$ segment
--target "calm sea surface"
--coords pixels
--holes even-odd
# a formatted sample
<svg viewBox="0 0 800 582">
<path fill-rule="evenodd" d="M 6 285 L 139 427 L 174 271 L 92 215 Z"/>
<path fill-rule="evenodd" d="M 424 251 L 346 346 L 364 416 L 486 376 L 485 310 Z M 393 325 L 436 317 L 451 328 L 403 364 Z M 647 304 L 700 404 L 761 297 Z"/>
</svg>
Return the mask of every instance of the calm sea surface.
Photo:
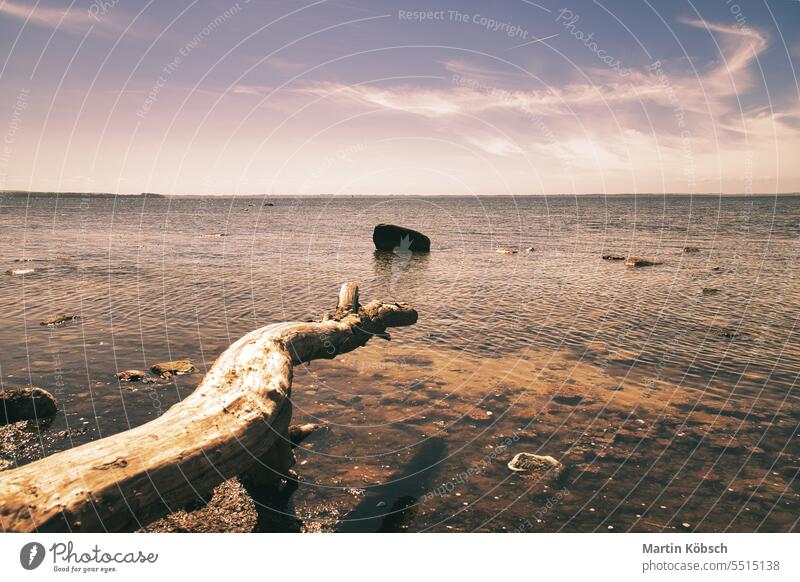
<svg viewBox="0 0 800 582">
<path fill-rule="evenodd" d="M 5 450 L 5 459 L 18 462 L 141 425 L 189 394 L 220 352 L 246 332 L 272 322 L 316 317 L 333 306 L 340 283 L 357 280 L 363 297 L 411 302 L 421 314 L 416 326 L 394 330 L 391 343 L 376 341 L 355 352 L 297 370 L 292 396 L 297 420 L 326 424 L 297 450 L 297 491 L 261 506 L 258 530 L 301 531 L 682 531 L 786 531 L 798 529 L 800 335 L 796 327 L 800 310 L 800 197 L 606 197 L 369 199 L 361 198 L 276 199 L 208 199 L 32 196 L 0 194 L 0 266 L 36 269 L 32 275 L 0 275 L 0 380 L 4 389 L 36 384 L 57 394 L 62 411 L 41 434 L 68 432 L 19 457 Z M 409 226 L 430 235 L 433 251 L 429 255 L 375 254 L 371 228 L 381 221 Z M 118 383 L 114 372 L 178 358 L 192 358 L 199 372 L 156 384 Z M 518 451 L 552 455 L 568 467 L 558 481 L 546 483 L 512 473 L 506 464 Z M 607 252 L 656 257 L 664 264 L 637 270 L 600 257 Z M 51 329 L 38 323 L 58 311 L 80 314 L 80 320 Z M 500 245 L 519 248 L 517 255 L 498 254 Z"/>
</svg>

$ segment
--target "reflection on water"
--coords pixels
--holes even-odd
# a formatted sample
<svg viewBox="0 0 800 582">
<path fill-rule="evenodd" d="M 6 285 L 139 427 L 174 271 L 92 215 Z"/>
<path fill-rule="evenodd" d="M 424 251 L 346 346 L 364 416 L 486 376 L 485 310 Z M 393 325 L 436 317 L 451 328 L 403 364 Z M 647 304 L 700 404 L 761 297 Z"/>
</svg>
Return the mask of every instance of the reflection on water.
<svg viewBox="0 0 800 582">
<path fill-rule="evenodd" d="M 683 522 L 703 530 L 789 530 L 797 527 L 798 417 L 797 382 L 800 360 L 796 326 L 800 303 L 797 263 L 800 197 L 482 198 L 279 200 L 271 207 L 251 207 L 252 200 L 21 197 L 0 195 L 0 259 L 7 269 L 31 266 L 36 272 L 23 276 L 1 275 L 0 377 L 3 388 L 34 384 L 55 392 L 64 410 L 42 434 L 63 436 L 32 441 L 18 462 L 145 423 L 190 393 L 218 354 L 247 331 L 271 322 L 316 317 L 333 305 L 341 281 L 358 280 L 363 301 L 378 298 L 412 302 L 421 314 L 419 324 L 395 332 L 392 343 L 377 343 L 332 362 L 315 362 L 297 373 L 293 395 L 297 419 L 315 418 L 329 426 L 298 450 L 300 485 L 282 501 L 300 530 L 562 530 L 581 531 L 681 529 Z M 431 254 L 375 253 L 371 228 L 382 221 L 408 225 L 432 237 Z M 511 473 L 504 464 L 518 451 L 555 455 L 570 467 L 568 483 L 538 483 Z M 118 383 L 114 372 L 185 357 L 193 359 L 199 372 L 155 384 Z M 515 436 L 514 445 L 446 495 L 427 495 Z M 664 264 L 635 270 L 600 258 L 605 252 L 654 256 Z M 60 311 L 81 314 L 80 320 L 54 328 L 39 326 L 41 320 Z M 259 528 L 267 530 L 265 515 L 287 513 L 265 503 Z M 510 255 L 495 253 L 499 245 L 536 250 Z M 0 449 L 0 459 L 13 459 L 12 452 Z"/>
<path fill-rule="evenodd" d="M 395 291 L 400 292 L 404 289 L 412 288 L 418 284 L 423 284 L 427 275 L 430 253 L 413 253 L 409 251 L 397 251 L 393 252 L 376 250 L 373 254 L 375 292 L 380 297 L 391 298 Z"/>
</svg>

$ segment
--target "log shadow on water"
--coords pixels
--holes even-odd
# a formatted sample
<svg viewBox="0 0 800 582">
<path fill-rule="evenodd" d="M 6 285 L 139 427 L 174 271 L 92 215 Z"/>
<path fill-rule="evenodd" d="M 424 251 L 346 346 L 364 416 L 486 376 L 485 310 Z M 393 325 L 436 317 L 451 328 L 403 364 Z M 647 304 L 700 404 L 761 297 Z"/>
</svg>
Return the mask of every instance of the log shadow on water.
<svg viewBox="0 0 800 582">
<path fill-rule="evenodd" d="M 410 460 L 390 477 L 385 484 L 371 487 L 361 503 L 342 519 L 336 532 L 406 532 L 416 513 L 419 496 L 432 488 L 438 465 L 446 456 L 447 448 L 442 438 L 434 437 L 425 441 Z M 265 533 L 287 532 L 291 533 L 303 531 L 303 521 L 296 513 L 292 497 L 301 484 L 296 475 L 290 473 L 274 486 L 259 487 L 245 481 L 245 487 L 255 503 L 257 516 L 254 532 Z"/>
<path fill-rule="evenodd" d="M 419 497 L 433 488 L 438 471 L 439 463 L 446 458 L 447 448 L 444 439 L 433 436 L 422 443 L 412 458 L 389 478 L 385 484 L 371 487 L 360 504 L 344 517 L 336 531 L 343 533 L 372 532 L 400 532 L 407 531 L 416 514 L 419 503 Z"/>
</svg>

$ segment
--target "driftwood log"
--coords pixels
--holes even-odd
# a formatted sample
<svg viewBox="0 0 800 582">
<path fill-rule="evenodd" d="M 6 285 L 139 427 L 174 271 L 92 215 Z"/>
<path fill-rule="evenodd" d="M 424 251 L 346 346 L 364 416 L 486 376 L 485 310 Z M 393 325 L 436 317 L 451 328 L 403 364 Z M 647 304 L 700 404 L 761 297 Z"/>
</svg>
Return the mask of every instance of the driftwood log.
<svg viewBox="0 0 800 582">
<path fill-rule="evenodd" d="M 385 328 L 414 324 L 418 313 L 408 304 L 371 302 L 360 308 L 356 283 L 344 284 L 336 311 L 325 315 L 322 322 L 272 324 L 245 335 L 221 354 L 192 394 L 154 420 L 139 427 L 50 456 L 17 469 L 0 472 L 0 530 L 30 532 L 64 531 L 83 532 L 130 531 L 196 501 L 208 499 L 213 488 L 224 480 L 240 474 L 263 481 L 270 475 L 289 469 L 291 452 L 289 426 L 291 415 L 290 391 L 293 365 L 316 359 L 329 359 L 364 345 L 374 335 L 386 337 Z"/>
</svg>

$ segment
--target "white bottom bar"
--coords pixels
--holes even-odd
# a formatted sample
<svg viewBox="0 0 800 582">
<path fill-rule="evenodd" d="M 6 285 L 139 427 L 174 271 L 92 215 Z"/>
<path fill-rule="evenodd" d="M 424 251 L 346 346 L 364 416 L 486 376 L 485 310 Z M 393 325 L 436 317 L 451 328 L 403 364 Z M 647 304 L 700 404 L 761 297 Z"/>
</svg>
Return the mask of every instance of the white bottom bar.
<svg viewBox="0 0 800 582">
<path fill-rule="evenodd" d="M 467 580 L 494 579 L 539 580 L 551 575 L 552 579 L 623 580 L 669 579 L 682 580 L 798 580 L 798 537 L 791 534 L 518 534 L 240 534 L 138 534 L 30 535 L 4 534 L 0 536 L 0 564 L 4 580 L 86 578 L 140 581 L 147 577 L 200 575 L 202 580 L 288 579 L 295 577 L 328 582 L 407 578 L 413 582 L 461 577 Z M 26 570 L 22 564 L 33 565 L 38 561 L 36 569 Z M 42 544 L 32 551 L 31 542 Z"/>
</svg>

